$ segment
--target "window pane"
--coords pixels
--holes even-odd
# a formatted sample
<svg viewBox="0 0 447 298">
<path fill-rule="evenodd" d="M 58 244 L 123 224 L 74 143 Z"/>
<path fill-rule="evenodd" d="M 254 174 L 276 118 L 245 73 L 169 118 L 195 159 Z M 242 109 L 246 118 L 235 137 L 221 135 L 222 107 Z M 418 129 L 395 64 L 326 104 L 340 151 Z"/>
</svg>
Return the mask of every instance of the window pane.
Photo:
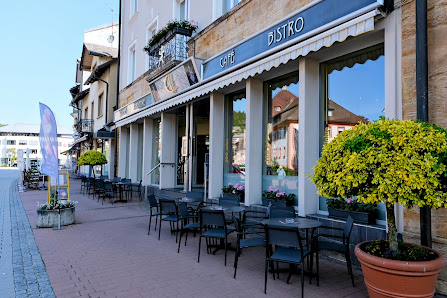
<svg viewBox="0 0 447 298">
<path fill-rule="evenodd" d="M 153 135 L 155 139 L 153 143 L 152 141 L 153 146 L 152 151 L 152 168 L 159 164 L 160 163 L 161 143 L 161 118 L 158 118 L 153 120 Z M 159 185 L 160 181 L 160 175 L 159 168 L 156 168 L 151 174 L 151 183 L 154 184 Z"/>
<path fill-rule="evenodd" d="M 268 91 L 264 115 L 265 119 L 264 132 L 264 155 L 263 178 L 262 190 L 268 190 L 270 186 L 288 194 L 295 194 L 297 204 L 298 192 L 298 148 L 299 126 L 298 116 L 299 112 L 299 87 L 298 74 L 295 73 L 281 79 L 268 82 Z"/>
<path fill-rule="evenodd" d="M 224 173 L 224 185 L 231 183 L 234 185 L 238 184 L 245 185 L 245 165 L 246 131 L 246 104 L 245 91 L 228 96 L 225 103 L 225 127 L 226 135 L 225 140 Z"/>
<path fill-rule="evenodd" d="M 324 143 L 332 141 L 337 135 L 345 130 L 351 129 L 360 122 L 366 123 L 378 120 L 380 116 L 385 116 L 384 83 L 384 66 L 383 45 L 379 45 L 354 53 L 353 53 L 326 63 L 326 70 L 327 90 L 325 91 L 326 101 L 326 111 Z M 320 210 L 327 211 L 326 198 L 320 197 Z M 383 206 L 379 206 L 379 220 L 385 220 L 385 214 Z"/>
</svg>

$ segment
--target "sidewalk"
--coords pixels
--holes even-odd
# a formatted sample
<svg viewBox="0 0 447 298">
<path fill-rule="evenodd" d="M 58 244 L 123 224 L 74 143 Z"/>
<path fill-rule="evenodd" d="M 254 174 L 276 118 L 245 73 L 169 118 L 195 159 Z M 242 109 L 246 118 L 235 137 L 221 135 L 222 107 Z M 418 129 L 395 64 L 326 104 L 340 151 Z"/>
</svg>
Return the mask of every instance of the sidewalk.
<svg viewBox="0 0 447 298">
<path fill-rule="evenodd" d="M 188 246 L 182 246 L 180 254 L 178 254 L 174 236 L 170 235 L 168 224 L 162 223 L 161 241 L 157 240 L 158 232 L 153 232 L 154 222 L 152 228 L 151 235 L 147 236 L 148 215 L 144 208 L 136 198 L 131 203 L 116 203 L 112 205 L 107 201 L 103 204 L 80 194 L 80 180 L 70 179 L 70 199 L 79 202 L 76 206 L 76 223 L 63 230 L 41 229 L 36 228 L 36 203 L 46 201 L 47 192 L 30 190 L 21 194 L 22 201 L 48 274 L 54 293 L 57 297 L 209 297 L 264 297 L 264 258 L 265 250 L 261 248 L 245 249 L 239 260 L 237 279 L 233 279 L 233 268 L 234 252 L 228 252 L 228 264 L 225 268 L 223 252 L 219 252 L 215 255 L 207 255 L 204 244 L 202 248 L 201 261 L 197 264 L 198 238 L 188 237 Z M 316 287 L 316 281 L 309 285 L 309 278 L 305 279 L 305 297 L 368 297 L 361 272 L 354 269 L 356 287 L 352 287 L 345 265 L 320 259 L 320 286 Z M 290 284 L 285 283 L 286 274 L 281 274 L 279 280 L 273 280 L 269 274 L 267 297 L 295 297 L 300 295 L 300 276 L 292 276 Z"/>
</svg>

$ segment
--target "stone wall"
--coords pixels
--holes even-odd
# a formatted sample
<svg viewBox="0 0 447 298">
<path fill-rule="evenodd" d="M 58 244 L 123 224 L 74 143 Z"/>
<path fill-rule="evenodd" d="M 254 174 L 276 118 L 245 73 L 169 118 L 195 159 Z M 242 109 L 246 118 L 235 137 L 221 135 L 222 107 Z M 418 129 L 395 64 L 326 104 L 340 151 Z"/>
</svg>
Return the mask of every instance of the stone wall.
<svg viewBox="0 0 447 298">
<path fill-rule="evenodd" d="M 118 102 L 118 108 L 120 108 L 126 105 L 131 102 L 140 98 L 150 92 L 150 88 L 148 83 L 145 79 L 149 76 L 147 72 L 141 76 L 139 77 L 133 82 L 126 87 L 124 89 L 120 90 Z"/>
<path fill-rule="evenodd" d="M 434 123 L 442 127 L 447 128 L 447 102 L 446 98 L 447 92 L 447 46 L 446 42 L 447 38 L 447 1 L 443 0 L 428 0 L 428 59 L 429 91 L 428 96 L 429 104 L 428 108 L 429 114 L 429 122 Z M 415 35 L 416 33 L 415 26 L 416 21 L 415 10 L 416 1 L 412 1 L 402 7 L 402 97 L 403 119 L 416 119 L 416 42 Z M 433 247 L 447 256 L 447 228 L 446 224 L 447 216 L 447 209 L 432 210 L 432 227 Z M 409 242 L 420 243 L 419 217 L 419 207 L 412 210 L 405 210 L 404 214 L 405 226 L 404 239 Z M 447 266 L 441 274 L 438 283 L 437 289 L 440 293 L 447 294 Z"/>
<path fill-rule="evenodd" d="M 194 48 L 196 57 L 202 59 L 207 59 L 230 47 L 245 38 L 250 36 L 292 13 L 313 0 L 245 0 L 232 9 L 196 35 L 188 42 L 189 52 L 190 57 L 194 55 Z"/>
</svg>

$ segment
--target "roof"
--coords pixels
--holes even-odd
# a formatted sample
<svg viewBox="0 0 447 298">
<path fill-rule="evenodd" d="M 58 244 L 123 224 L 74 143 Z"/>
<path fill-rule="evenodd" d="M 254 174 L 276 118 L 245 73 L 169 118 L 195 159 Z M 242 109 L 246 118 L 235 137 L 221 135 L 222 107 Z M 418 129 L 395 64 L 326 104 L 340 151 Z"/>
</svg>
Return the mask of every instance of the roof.
<svg viewBox="0 0 447 298">
<path fill-rule="evenodd" d="M 292 93 L 286 90 L 281 90 L 272 100 L 272 115 L 274 118 L 274 122 L 275 126 L 285 122 L 286 121 L 299 122 L 299 113 L 298 115 L 299 104 L 298 97 Z M 332 112 L 332 116 L 328 116 L 328 123 L 335 123 L 356 124 L 360 122 L 368 123 L 368 120 L 364 117 L 353 113 L 329 99 L 328 102 L 328 110 Z M 279 112 L 274 108 L 280 107 Z"/>
<path fill-rule="evenodd" d="M 75 86 L 69 89 L 69 91 L 72 96 L 73 99 L 79 92 L 80 90 L 80 85 L 75 85 Z"/>
<path fill-rule="evenodd" d="M 98 80 L 111 65 L 113 63 L 117 61 L 117 58 L 115 58 L 111 60 L 106 62 L 106 63 L 101 64 L 95 68 L 95 69 L 91 74 L 84 84 L 84 85 L 88 85 Z"/>
<path fill-rule="evenodd" d="M 7 133 L 30 133 L 39 134 L 40 132 L 40 124 L 11 124 L 13 125 L 9 125 L 2 127 L 0 127 L 0 132 Z M 57 126 L 57 131 L 59 135 L 67 135 L 71 136 L 73 134 L 73 130 L 67 128 L 63 126 Z"/>
<path fill-rule="evenodd" d="M 93 56 L 104 57 L 117 58 L 118 56 L 118 49 L 116 48 L 88 43 L 84 43 L 83 48 L 80 67 L 81 67 L 81 70 L 86 69 L 90 69 L 93 58 Z"/>
<path fill-rule="evenodd" d="M 73 98 L 70 104 L 71 105 L 75 104 L 76 103 L 80 100 L 81 100 L 89 93 L 90 89 L 90 88 L 87 89 L 80 92 L 74 97 Z"/>
</svg>

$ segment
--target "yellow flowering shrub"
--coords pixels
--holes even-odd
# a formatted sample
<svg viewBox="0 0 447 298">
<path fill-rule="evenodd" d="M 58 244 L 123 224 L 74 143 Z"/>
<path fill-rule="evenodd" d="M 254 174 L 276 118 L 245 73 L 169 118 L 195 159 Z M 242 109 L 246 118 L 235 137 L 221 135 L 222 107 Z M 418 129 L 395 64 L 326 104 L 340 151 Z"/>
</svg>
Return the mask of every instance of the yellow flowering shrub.
<svg viewBox="0 0 447 298">
<path fill-rule="evenodd" d="M 322 155 L 314 169 L 312 180 L 318 188 L 318 194 L 330 198 L 348 198 L 356 196 L 359 202 L 370 203 L 385 203 L 388 207 L 395 203 L 402 203 L 408 208 L 412 208 L 415 204 L 421 207 L 439 208 L 447 206 L 447 132 L 441 128 L 423 122 L 390 120 L 382 118 L 376 122 L 367 124 L 361 123 L 350 130 L 346 130 L 338 135 L 334 140 L 324 146 Z"/>
</svg>

